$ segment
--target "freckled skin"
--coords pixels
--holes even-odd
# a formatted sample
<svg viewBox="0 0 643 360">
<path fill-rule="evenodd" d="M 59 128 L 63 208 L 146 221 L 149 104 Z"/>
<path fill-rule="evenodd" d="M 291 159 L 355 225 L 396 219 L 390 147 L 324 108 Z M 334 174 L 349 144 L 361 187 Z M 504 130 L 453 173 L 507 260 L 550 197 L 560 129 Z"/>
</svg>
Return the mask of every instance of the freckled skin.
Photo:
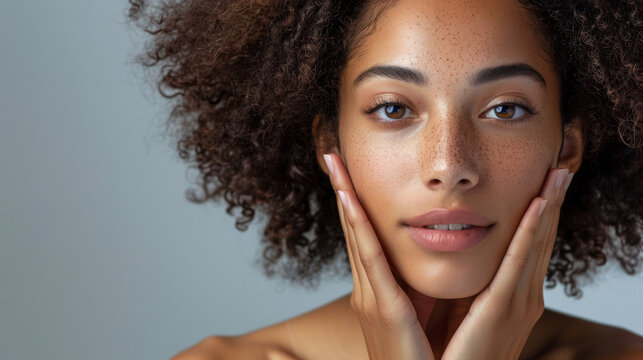
<svg viewBox="0 0 643 360">
<path fill-rule="evenodd" d="M 538 195 L 548 170 L 556 165 L 561 142 L 561 121 L 559 113 L 559 83 L 548 58 L 527 20 L 526 14 L 515 2 L 502 0 L 485 2 L 401 0 L 383 13 L 374 32 L 358 46 L 358 55 L 349 62 L 342 76 L 339 123 L 340 148 L 355 188 L 393 268 L 413 289 L 430 296 L 446 299 L 470 297 L 481 291 L 495 275 L 512 237 L 531 199 Z M 485 215 L 495 224 L 481 243 L 465 251 L 447 253 L 433 252 L 423 249 L 408 236 L 401 222 L 439 207 L 444 208 L 464 207 Z M 521 62 L 530 65 L 543 75 L 547 88 L 526 77 L 515 77 L 473 87 L 467 82 L 470 75 L 485 67 Z M 362 72 L 374 65 L 397 65 L 416 69 L 428 75 L 428 84 L 423 86 L 382 78 L 370 78 L 354 88 L 353 81 Z M 414 119 L 390 126 L 363 112 L 381 95 L 390 95 L 406 104 L 414 114 Z M 525 121 L 511 125 L 481 116 L 500 103 L 515 98 L 523 99 L 537 112 Z"/>
</svg>

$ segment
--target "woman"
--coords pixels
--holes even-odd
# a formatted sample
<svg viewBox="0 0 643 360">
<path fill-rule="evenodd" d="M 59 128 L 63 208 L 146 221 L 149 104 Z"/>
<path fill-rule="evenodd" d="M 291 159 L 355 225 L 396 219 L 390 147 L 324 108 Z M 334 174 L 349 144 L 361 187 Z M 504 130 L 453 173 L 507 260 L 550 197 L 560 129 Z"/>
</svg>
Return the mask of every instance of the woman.
<svg viewBox="0 0 643 360">
<path fill-rule="evenodd" d="M 268 275 L 279 274 L 296 281 L 315 281 L 338 255 L 351 267 L 354 292 L 309 313 L 244 335 L 211 337 L 177 355 L 177 359 L 241 358 L 300 359 L 573 359 L 643 359 L 643 339 L 630 332 L 564 315 L 544 308 L 542 292 L 545 279 L 550 287 L 561 281 L 570 296 L 579 296 L 577 278 L 614 256 L 628 273 L 634 273 L 641 257 L 641 75 L 635 49 L 641 45 L 641 21 L 634 3 L 588 3 L 570 4 L 501 0 L 479 2 L 424 0 L 389 1 L 190 1 L 154 7 L 133 0 L 129 15 L 155 36 L 141 61 L 148 66 L 161 65 L 161 93 L 178 99 L 173 112 L 180 156 L 199 169 L 203 194 L 190 193 L 193 202 L 225 197 L 231 211 L 241 206 L 237 227 L 243 230 L 258 209 L 270 215 L 264 237 L 263 261 Z"/>
</svg>

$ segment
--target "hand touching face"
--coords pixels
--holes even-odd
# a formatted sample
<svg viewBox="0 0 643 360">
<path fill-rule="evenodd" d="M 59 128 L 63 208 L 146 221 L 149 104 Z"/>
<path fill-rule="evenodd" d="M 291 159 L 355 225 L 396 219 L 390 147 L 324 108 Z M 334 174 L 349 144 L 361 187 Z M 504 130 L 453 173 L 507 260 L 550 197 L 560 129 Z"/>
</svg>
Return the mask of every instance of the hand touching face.
<svg viewBox="0 0 643 360">
<path fill-rule="evenodd" d="M 432 316 L 438 299 L 418 292 L 395 279 L 373 227 L 357 197 L 343 162 L 337 155 L 325 154 L 324 157 L 336 195 L 340 219 L 346 242 L 353 279 L 351 306 L 359 320 L 370 359 L 451 359 L 490 358 L 517 359 L 520 355 L 532 329 L 544 311 L 543 283 L 555 239 L 561 205 L 573 175 L 566 169 L 552 169 L 542 191 L 530 203 L 491 283 L 475 297 L 456 300 L 449 304 L 448 319 L 437 326 Z"/>
<path fill-rule="evenodd" d="M 508 1 L 479 2 L 401 0 L 383 12 L 373 32 L 362 42 L 344 70 L 340 92 L 339 130 L 340 150 L 355 190 L 393 268 L 411 287 L 424 294 L 439 298 L 463 298 L 479 293 L 492 279 L 530 202 L 540 191 L 549 169 L 556 167 L 562 138 L 559 104 L 559 85 L 545 52 L 524 11 L 516 3 Z M 487 220 L 484 237 L 472 247 L 457 251 L 440 251 L 422 246 L 410 235 L 409 228 L 415 219 L 435 210 L 476 214 Z M 467 231 L 459 228 L 464 223 L 451 223 L 453 231 Z"/>
</svg>

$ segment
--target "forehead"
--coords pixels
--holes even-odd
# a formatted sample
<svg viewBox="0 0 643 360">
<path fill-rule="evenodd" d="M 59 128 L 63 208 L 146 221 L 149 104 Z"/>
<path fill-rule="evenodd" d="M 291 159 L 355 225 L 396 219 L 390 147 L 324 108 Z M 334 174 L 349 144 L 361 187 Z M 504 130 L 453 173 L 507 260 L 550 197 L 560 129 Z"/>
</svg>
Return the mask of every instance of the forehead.
<svg viewBox="0 0 643 360">
<path fill-rule="evenodd" d="M 355 44 L 354 55 L 349 61 L 345 69 L 344 80 L 352 81 L 364 69 L 377 64 L 399 65 L 419 69 L 432 77 L 468 75 L 478 69 L 508 63 L 526 63 L 537 69 L 546 79 L 548 83 L 555 82 L 551 60 L 542 46 L 542 39 L 533 26 L 528 13 L 514 0 L 496 0 L 474 1 L 453 0 L 449 1 L 437 0 L 399 0 L 382 12 L 373 31 L 359 43 Z"/>
</svg>

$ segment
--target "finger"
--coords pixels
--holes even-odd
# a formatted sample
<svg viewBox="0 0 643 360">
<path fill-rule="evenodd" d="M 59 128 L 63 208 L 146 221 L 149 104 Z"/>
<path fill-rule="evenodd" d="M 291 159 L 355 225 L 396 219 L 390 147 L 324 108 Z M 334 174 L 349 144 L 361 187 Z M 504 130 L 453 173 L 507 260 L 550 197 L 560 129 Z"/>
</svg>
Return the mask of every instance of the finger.
<svg viewBox="0 0 643 360">
<path fill-rule="evenodd" d="M 356 267 L 360 279 L 361 295 L 361 302 L 364 310 L 369 311 L 375 311 L 379 309 L 378 306 L 377 298 L 372 286 L 371 281 L 363 263 L 358 241 L 353 227 L 348 218 L 348 210 L 346 209 L 344 214 L 346 223 L 349 230 L 349 236 L 354 250 Z M 346 200 L 347 194 L 343 191 L 341 191 Z"/>
<path fill-rule="evenodd" d="M 353 190 L 353 185 L 349 175 L 340 156 L 336 154 L 325 154 L 324 157 L 330 172 L 331 183 L 335 191 L 341 190 L 346 191 Z"/>
<path fill-rule="evenodd" d="M 345 191 L 341 190 L 337 193 L 343 195 L 339 196 L 344 198 L 344 202 L 342 205 L 344 210 L 343 214 L 345 223 L 347 228 L 347 240 L 350 244 L 354 258 L 355 270 L 359 280 L 359 299 L 362 305 L 366 307 L 373 307 L 377 306 L 377 303 L 374 292 L 370 283 L 368 276 L 361 260 L 360 250 L 356 240 L 356 236 L 353 228 L 348 218 L 348 212 L 346 202 L 346 195 Z"/>
<path fill-rule="evenodd" d="M 353 275 L 354 288 L 353 291 L 353 298 L 358 304 L 362 305 L 364 301 L 374 298 L 370 284 L 368 284 L 367 276 L 360 260 L 359 251 L 355 242 L 355 238 L 353 230 L 347 219 L 345 200 L 342 200 L 342 196 L 345 196 L 345 191 L 352 188 L 352 184 L 340 157 L 335 154 L 325 154 L 324 158 L 330 173 L 331 184 L 336 191 L 339 211 L 347 247 L 351 261 L 351 268 Z"/>
<path fill-rule="evenodd" d="M 510 300 L 514 293 L 518 282 L 529 260 L 529 254 L 531 247 L 533 238 L 537 230 L 541 220 L 540 214 L 547 203 L 547 200 L 540 198 L 535 198 L 531 203 L 521 221 L 497 272 L 490 286 L 490 291 L 505 300 Z"/>
<path fill-rule="evenodd" d="M 541 192 L 540 196 L 548 200 L 548 205 L 542 218 L 548 221 L 543 223 L 549 231 L 554 231 L 557 226 L 558 211 L 562 204 L 562 200 L 564 196 L 565 185 L 568 179 L 569 169 L 552 169 L 549 175 L 546 183 Z M 554 241 L 549 237 L 541 237 L 534 240 L 535 250 L 541 250 L 544 246 L 545 248 Z"/>
<path fill-rule="evenodd" d="M 390 269 L 389 264 L 375 232 L 365 212 L 360 204 L 354 191 L 345 191 L 347 205 L 345 215 L 349 225 L 353 232 L 354 240 L 357 248 L 358 254 L 355 261 L 361 263 L 363 271 L 365 272 L 368 284 L 371 288 L 378 306 L 387 307 L 394 303 L 401 290 L 396 281 Z"/>
<path fill-rule="evenodd" d="M 549 173 L 540 195 L 548 202 L 542 211 L 539 228 L 533 234 L 531 240 L 532 244 L 528 254 L 529 257 L 524 270 L 517 286 L 517 291 L 523 292 L 529 296 L 530 289 L 542 292 L 537 286 L 542 282 L 540 278 L 545 276 L 540 271 L 543 262 L 547 262 L 549 258 L 548 253 L 548 249 L 552 247 L 555 240 L 555 235 L 558 224 L 558 218 L 560 206 L 560 195 L 563 191 L 564 185 L 567 178 L 568 169 L 552 169 Z"/>
<path fill-rule="evenodd" d="M 358 270 L 364 274 L 366 278 L 360 278 L 362 293 L 366 295 L 364 289 L 367 285 L 372 289 L 375 300 L 379 303 L 390 304 L 394 302 L 397 295 L 395 289 L 401 290 L 392 274 L 387 260 L 372 225 L 360 203 L 351 181 L 345 168 L 343 161 L 334 153 L 328 156 L 333 172 L 332 181 L 339 194 L 344 194 L 339 198 L 344 197 L 344 215 L 347 227 L 355 245 L 353 252 L 355 264 Z"/>
<path fill-rule="evenodd" d="M 544 210 L 539 231 L 535 234 L 531 251 L 536 261 L 529 261 L 518 286 L 519 291 L 524 295 L 523 300 L 535 299 L 542 296 L 544 279 L 551 256 L 551 252 L 556 239 L 560 209 L 564 195 L 569 172 L 568 169 L 555 169 L 550 171 L 547 183 L 540 195 L 547 199 L 548 203 Z"/>
<path fill-rule="evenodd" d="M 554 217 L 550 231 L 549 238 L 550 240 L 542 253 L 543 258 L 539 262 L 537 273 L 539 277 L 539 283 L 537 288 L 542 290 L 545 278 L 549 265 L 554 245 L 556 240 L 560 215 L 560 211 L 568 188 L 572 180 L 574 174 L 570 172 L 565 179 L 560 191 L 558 204 L 561 204 L 553 211 Z"/>
<path fill-rule="evenodd" d="M 351 269 L 351 273 L 353 277 L 353 289 L 351 299 L 351 301 L 362 306 L 363 292 L 362 286 L 363 280 L 359 279 L 362 278 L 363 270 L 360 270 L 360 264 L 356 261 L 357 255 L 357 250 L 352 237 L 352 231 L 350 228 L 345 216 L 345 209 L 341 199 L 340 194 L 335 187 L 337 174 L 335 170 L 336 166 L 330 154 L 325 154 L 324 159 L 329 170 L 331 183 L 335 191 L 337 205 L 340 221 L 345 239 L 348 256 Z"/>
<path fill-rule="evenodd" d="M 539 231 L 539 225 L 545 221 L 544 226 L 546 228 L 551 217 L 544 218 L 545 207 L 557 202 L 558 189 L 565 178 L 561 177 L 566 173 L 567 169 L 556 169 L 550 171 L 540 196 L 532 200 L 513 237 L 495 278 L 492 284 L 496 287 L 492 291 L 504 295 L 510 299 L 515 291 L 521 278 L 526 273 L 525 269 L 529 267 L 529 273 L 533 272 L 534 267 L 539 258 L 538 254 L 546 240 L 543 231 Z M 531 279 L 530 275 L 525 275 L 525 279 Z"/>
<path fill-rule="evenodd" d="M 361 301 L 361 291 L 360 280 L 358 275 L 358 271 L 355 262 L 355 251 L 353 250 L 354 242 L 350 239 L 349 232 L 346 223 L 344 213 L 345 211 L 342 202 L 337 194 L 337 207 L 338 205 L 339 216 L 345 239 L 347 251 L 353 278 L 353 283 L 354 287 L 353 291 L 354 295 L 358 295 L 360 297 L 357 300 Z"/>
</svg>

